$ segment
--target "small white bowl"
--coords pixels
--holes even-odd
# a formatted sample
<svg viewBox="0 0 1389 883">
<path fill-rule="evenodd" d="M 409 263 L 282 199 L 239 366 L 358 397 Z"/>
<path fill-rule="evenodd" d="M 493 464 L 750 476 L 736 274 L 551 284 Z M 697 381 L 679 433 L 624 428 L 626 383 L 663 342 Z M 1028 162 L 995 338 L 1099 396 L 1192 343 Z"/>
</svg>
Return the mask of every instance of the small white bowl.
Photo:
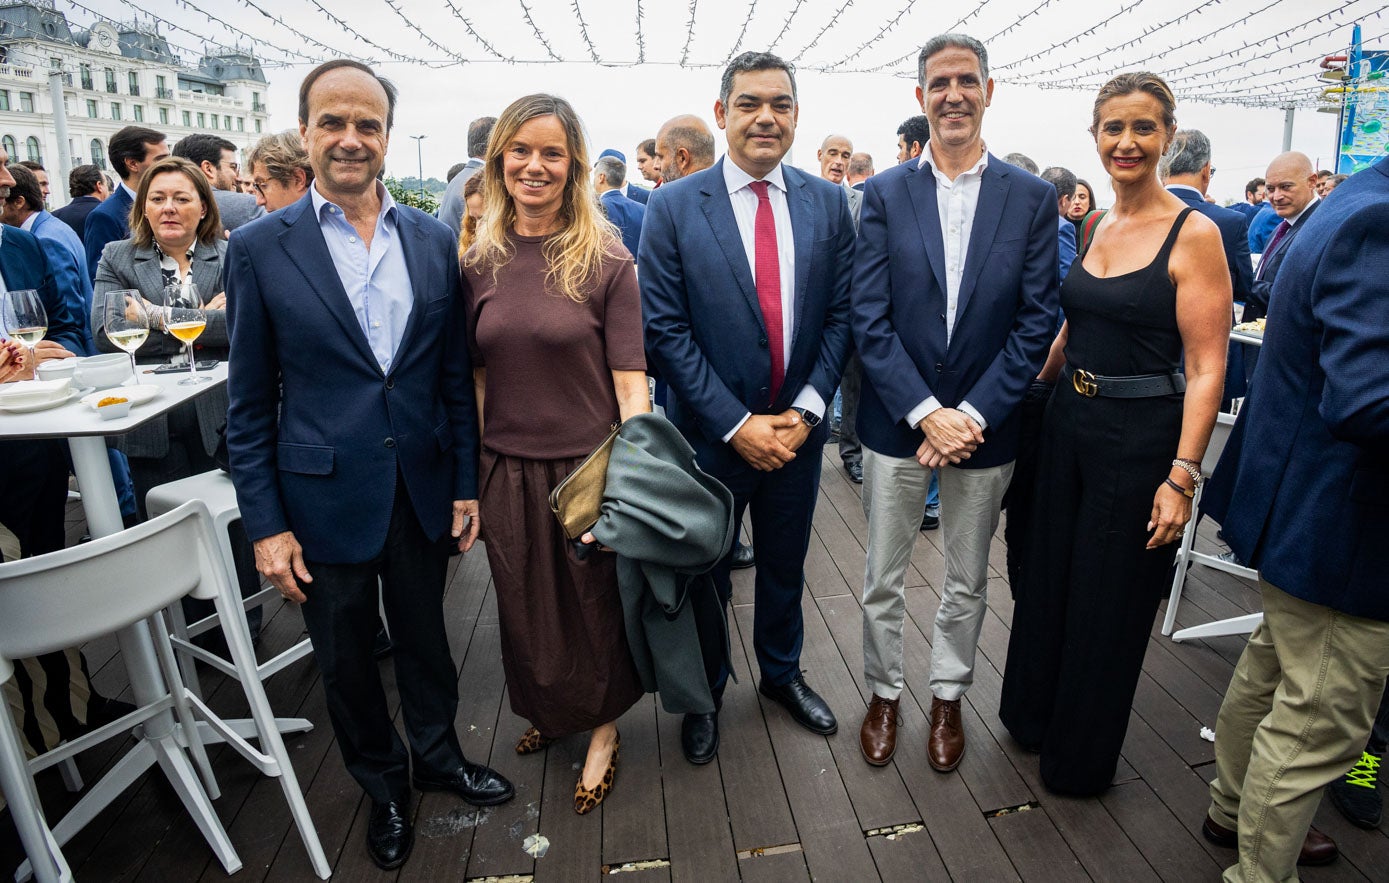
<svg viewBox="0 0 1389 883">
<path fill-rule="evenodd" d="M 96 409 L 99 416 L 102 420 L 116 420 L 128 416 L 132 406 L 129 400 L 100 406 Z"/>
<path fill-rule="evenodd" d="M 46 361 L 38 365 L 36 372 L 38 379 L 45 380 L 69 379 L 74 377 L 77 366 L 78 360 L 76 357 Z"/>
<path fill-rule="evenodd" d="M 132 376 L 129 356 L 123 353 L 112 353 L 78 358 L 74 377 L 78 386 L 102 389 L 117 386 Z"/>
</svg>

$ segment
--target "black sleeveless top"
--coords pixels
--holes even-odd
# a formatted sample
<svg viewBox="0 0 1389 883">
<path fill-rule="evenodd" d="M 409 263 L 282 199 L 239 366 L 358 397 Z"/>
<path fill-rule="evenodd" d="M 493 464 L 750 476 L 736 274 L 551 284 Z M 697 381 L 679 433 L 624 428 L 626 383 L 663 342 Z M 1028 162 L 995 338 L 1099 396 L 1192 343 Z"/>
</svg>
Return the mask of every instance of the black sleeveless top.
<svg viewBox="0 0 1389 883">
<path fill-rule="evenodd" d="M 1127 376 L 1182 371 L 1182 345 L 1176 314 L 1176 288 L 1168 273 L 1169 256 L 1185 219 L 1194 209 L 1188 206 L 1179 213 L 1158 253 L 1145 268 L 1105 279 L 1091 275 L 1079 259 L 1072 267 L 1061 288 L 1061 302 L 1069 327 L 1065 354 L 1068 365 L 1100 375 Z"/>
</svg>

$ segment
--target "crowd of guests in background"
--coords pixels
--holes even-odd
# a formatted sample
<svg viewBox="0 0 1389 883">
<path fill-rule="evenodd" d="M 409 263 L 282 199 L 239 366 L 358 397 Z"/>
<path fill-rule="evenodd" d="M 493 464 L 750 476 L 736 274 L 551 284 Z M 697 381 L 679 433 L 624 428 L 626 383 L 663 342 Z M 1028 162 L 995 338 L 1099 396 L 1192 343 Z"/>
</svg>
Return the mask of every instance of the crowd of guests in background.
<svg viewBox="0 0 1389 883">
<path fill-rule="evenodd" d="M 655 684 L 641 655 L 620 555 L 567 532 L 549 509 L 555 487 L 653 407 L 680 433 L 686 456 L 727 491 L 730 529 L 682 635 L 663 651 L 694 661 L 659 687 L 666 709 L 682 712 L 681 751 L 696 766 L 718 756 L 733 568 L 754 567 L 752 634 L 758 691 L 814 735 L 836 734 L 838 716 L 802 673 L 802 594 L 824 446 L 834 438 L 869 525 L 862 593 L 865 685 L 859 744 L 867 764 L 892 763 L 903 713 L 907 565 L 920 530 L 941 530 L 945 564 L 930 643 L 928 764 L 949 774 L 967 752 L 961 700 L 971 691 L 987 599 L 990 546 L 1005 508 L 1008 581 L 1015 605 L 999 716 L 1057 794 L 1100 795 L 1115 775 L 1154 617 L 1187 530 L 1216 413 L 1243 398 L 1239 422 L 1201 505 L 1221 523 L 1233 557 L 1259 569 L 1265 614 L 1237 667 L 1216 728 L 1217 769 L 1203 835 L 1239 852 L 1226 880 L 1295 879 L 1295 865 L 1333 861 L 1337 846 L 1309 826 L 1324 784 L 1353 822 L 1379 824 L 1376 772 L 1389 718 L 1389 604 L 1369 555 L 1382 529 L 1389 419 L 1388 326 L 1370 291 L 1389 263 L 1382 235 L 1389 175 L 1385 160 L 1351 177 L 1316 171 L 1302 153 L 1281 153 L 1228 210 L 1210 201 L 1213 145 L 1201 131 L 1178 128 L 1176 96 L 1155 74 L 1120 73 L 1096 94 L 1090 130 L 1115 199 L 1107 208 L 1074 172 L 987 148 L 982 128 L 994 91 L 985 45 L 964 34 L 941 34 L 920 50 L 915 114 L 899 125 L 897 162 L 883 170 L 838 132 L 819 142 L 817 175 L 786 164 L 800 111 L 794 68 L 772 53 L 744 52 L 724 69 L 713 109 L 727 152 L 699 115 L 676 115 L 635 148 L 638 187 L 618 149 L 590 158 L 581 120 L 565 99 L 538 93 L 469 124 L 466 161 L 452 167 L 437 218 L 396 203 L 380 180 L 398 95 L 371 67 L 343 59 L 315 67 L 299 87 L 299 129 L 265 137 L 245 157 L 218 135 L 190 135 L 170 148 L 163 133 L 131 125 L 109 140 L 114 183 L 92 165 L 71 171 L 72 203 L 49 216 L 42 168 L 5 170 L 0 273 L 12 289 L 37 265 L 51 330 L 36 350 L 0 345 L 0 380 L 31 377 L 36 361 L 113 349 L 94 303 L 120 290 L 160 328 L 176 309 L 197 310 L 208 325 L 192 358 L 229 359 L 229 384 L 121 438 L 112 454 L 125 515 L 139 520 L 149 487 L 224 464 L 232 472 L 242 516 L 233 535 L 243 592 L 266 578 L 303 610 L 344 764 L 372 801 L 366 846 L 381 868 L 399 867 L 414 843 L 410 790 L 450 790 L 478 807 L 510 800 L 515 789 L 500 773 L 465 758 L 454 726 L 458 683 L 442 615 L 447 557 L 483 539 L 495 590 L 510 707 L 528 723 L 514 750 L 529 755 L 577 733 L 589 739 L 573 803 L 585 815 L 613 791 L 621 743 L 616 720 Z M 29 501 L 17 529 L 26 555 L 59 549 L 68 464 L 57 442 L 7 442 L 2 496 Z M 377 666 L 382 610 L 389 625 L 407 740 L 393 726 Z M 1268 317 L 1259 359 L 1228 342 L 1231 323 Z M 173 356 L 172 340 L 142 354 Z M 1307 536 L 1332 548 L 1308 556 Z M 27 271 L 5 259 L 24 248 Z"/>
</svg>

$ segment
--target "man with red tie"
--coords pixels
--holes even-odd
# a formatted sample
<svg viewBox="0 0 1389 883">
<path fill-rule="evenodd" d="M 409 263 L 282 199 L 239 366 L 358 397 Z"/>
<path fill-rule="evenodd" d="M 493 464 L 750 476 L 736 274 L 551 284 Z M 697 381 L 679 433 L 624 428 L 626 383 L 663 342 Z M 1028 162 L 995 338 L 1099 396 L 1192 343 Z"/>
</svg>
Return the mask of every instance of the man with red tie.
<svg viewBox="0 0 1389 883">
<path fill-rule="evenodd" d="M 823 414 L 839 382 L 850 345 L 848 297 L 855 235 L 844 189 L 781 163 L 793 142 L 798 112 L 794 74 L 789 65 L 771 53 L 747 52 L 734 59 L 724 72 L 714 120 L 727 134 L 727 156 L 712 167 L 668 183 L 650 196 L 638 259 L 649 359 L 670 385 L 667 414 L 693 446 L 700 467 L 726 484 L 734 495 L 739 520 L 749 509 L 756 546 L 754 641 L 762 694 L 785 708 L 799 724 L 822 736 L 837 731 L 836 717 L 800 674 L 804 564 L 818 489 L 821 450 L 828 436 Z M 721 607 L 714 605 L 699 618 L 707 671 L 718 702 L 726 682 Z M 685 716 L 681 746 L 691 763 L 706 763 L 716 755 L 718 740 L 717 713 Z M 727 557 L 713 572 L 725 609 L 732 590 Z"/>
</svg>

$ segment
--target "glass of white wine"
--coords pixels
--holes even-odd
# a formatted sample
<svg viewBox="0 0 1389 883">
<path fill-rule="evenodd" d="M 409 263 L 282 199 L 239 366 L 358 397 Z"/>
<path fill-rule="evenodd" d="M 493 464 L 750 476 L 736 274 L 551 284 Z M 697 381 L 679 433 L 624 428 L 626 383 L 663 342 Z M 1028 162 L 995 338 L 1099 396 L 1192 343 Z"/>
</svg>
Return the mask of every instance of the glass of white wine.
<svg viewBox="0 0 1389 883">
<path fill-rule="evenodd" d="M 103 293 L 96 307 L 100 312 L 100 322 L 112 344 L 127 352 L 131 359 L 132 376 L 136 375 L 135 351 L 146 341 L 149 332 L 150 318 L 138 290 L 111 290 Z"/>
<path fill-rule="evenodd" d="M 48 319 L 45 309 L 37 291 L 32 289 L 19 289 L 0 293 L 0 325 L 8 336 L 21 342 L 31 350 L 45 336 L 48 326 Z"/>
<path fill-rule="evenodd" d="M 206 315 L 202 310 L 177 307 L 167 307 L 165 330 L 186 345 L 190 371 L 190 376 L 179 381 L 179 385 L 192 385 L 208 382 L 210 378 L 196 376 L 196 356 L 193 350 L 193 343 L 202 333 L 206 325 Z"/>
</svg>

